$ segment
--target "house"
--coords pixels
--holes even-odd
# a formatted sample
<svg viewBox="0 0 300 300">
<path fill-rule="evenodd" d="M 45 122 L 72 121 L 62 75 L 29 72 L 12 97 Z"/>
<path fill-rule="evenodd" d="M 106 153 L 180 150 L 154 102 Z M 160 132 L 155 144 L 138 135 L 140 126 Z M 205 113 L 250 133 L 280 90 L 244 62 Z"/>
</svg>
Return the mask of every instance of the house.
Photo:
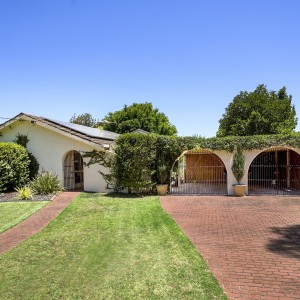
<svg viewBox="0 0 300 300">
<path fill-rule="evenodd" d="M 109 173 L 103 166 L 95 164 L 88 167 L 89 158 L 84 158 L 82 153 L 94 150 L 103 151 L 111 151 L 118 134 L 98 129 L 22 113 L 0 125 L 0 142 L 12 142 L 18 134 L 27 135 L 29 141 L 26 148 L 37 158 L 40 165 L 40 170 L 51 171 L 57 174 L 65 188 L 71 190 L 80 190 L 98 192 L 108 192 L 107 185 L 100 172 Z M 279 144 L 265 148 L 248 150 L 244 150 L 245 161 L 244 170 L 244 175 L 241 182 L 246 185 L 246 193 L 250 195 L 261 194 L 300 195 L 300 146 L 293 147 L 281 141 Z M 180 194 L 233 195 L 233 185 L 236 181 L 231 169 L 233 161 L 233 153 L 223 150 L 196 149 L 184 151 L 174 162 L 170 180 L 170 194 Z M 138 129 L 135 133 L 147 134 L 142 130 Z"/>
<path fill-rule="evenodd" d="M 29 141 L 26 148 L 36 157 L 40 165 L 40 171 L 50 171 L 57 174 L 61 180 L 62 185 L 69 190 L 81 190 L 95 192 L 107 192 L 107 185 L 105 181 L 98 171 L 105 172 L 104 166 L 96 165 L 87 166 L 88 158 L 82 158 L 84 152 L 95 150 L 102 151 L 111 151 L 113 143 L 118 136 L 118 134 L 96 128 L 92 128 L 76 124 L 59 121 L 24 113 L 20 113 L 15 117 L 0 125 L 0 142 L 12 142 L 18 134 L 27 135 Z"/>
</svg>

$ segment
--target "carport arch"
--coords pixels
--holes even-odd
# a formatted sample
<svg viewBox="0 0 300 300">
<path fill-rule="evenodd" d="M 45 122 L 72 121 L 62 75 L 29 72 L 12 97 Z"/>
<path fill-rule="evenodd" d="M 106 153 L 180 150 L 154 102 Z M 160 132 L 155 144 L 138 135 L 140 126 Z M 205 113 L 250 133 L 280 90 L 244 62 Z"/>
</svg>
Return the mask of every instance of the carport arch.
<svg viewBox="0 0 300 300">
<path fill-rule="evenodd" d="M 259 152 L 254 156 L 249 164 L 247 175 L 248 179 L 248 194 L 262 194 L 299 195 L 300 193 L 300 149 L 283 146 L 285 147 L 273 147 L 267 148 Z"/>
<path fill-rule="evenodd" d="M 195 149 L 184 151 L 174 162 L 172 167 L 171 174 L 170 192 L 173 194 L 221 194 L 227 194 L 227 170 L 224 161 L 219 155 L 208 149 Z"/>
</svg>

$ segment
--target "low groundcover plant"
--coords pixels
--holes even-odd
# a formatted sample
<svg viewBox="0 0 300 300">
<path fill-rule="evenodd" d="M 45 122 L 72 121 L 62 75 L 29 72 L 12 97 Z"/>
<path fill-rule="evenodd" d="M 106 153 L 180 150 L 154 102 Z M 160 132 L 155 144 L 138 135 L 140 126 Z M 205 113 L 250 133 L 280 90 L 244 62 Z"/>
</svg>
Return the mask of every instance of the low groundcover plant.
<svg viewBox="0 0 300 300">
<path fill-rule="evenodd" d="M 26 200 L 33 199 L 33 191 L 31 187 L 29 186 L 22 186 L 24 187 L 16 188 L 17 196 L 16 198 L 19 200 Z"/>
</svg>

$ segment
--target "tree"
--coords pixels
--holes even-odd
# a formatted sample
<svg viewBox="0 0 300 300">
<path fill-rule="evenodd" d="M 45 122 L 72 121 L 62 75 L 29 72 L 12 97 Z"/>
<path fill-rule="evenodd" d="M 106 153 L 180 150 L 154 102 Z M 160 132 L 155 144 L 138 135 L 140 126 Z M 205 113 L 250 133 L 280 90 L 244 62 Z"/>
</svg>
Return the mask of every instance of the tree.
<svg viewBox="0 0 300 300">
<path fill-rule="evenodd" d="M 118 111 L 108 113 L 108 114 L 104 119 L 104 124 L 103 129 L 111 131 L 122 134 L 123 133 L 128 133 L 132 132 L 137 129 L 141 129 L 152 133 L 156 133 L 162 135 L 174 135 L 178 132 L 175 126 L 171 124 L 167 116 L 163 113 L 159 112 L 159 110 L 153 107 L 151 103 L 134 103 L 130 106 L 125 105 L 124 108 Z"/>
<path fill-rule="evenodd" d="M 241 91 L 228 106 L 219 122 L 220 123 L 217 136 L 221 137 L 233 135 L 234 136 L 241 136 L 265 134 L 291 133 L 296 128 L 297 122 L 295 107 L 292 103 L 292 96 L 286 94 L 286 88 L 282 87 L 278 92 L 272 91 L 268 91 L 265 85 L 261 84 L 252 92 Z"/>
<path fill-rule="evenodd" d="M 92 115 L 88 113 L 86 113 L 76 116 L 76 114 L 75 114 L 71 117 L 70 122 L 73 123 L 90 127 L 98 127 L 98 121 L 92 117 Z"/>
</svg>

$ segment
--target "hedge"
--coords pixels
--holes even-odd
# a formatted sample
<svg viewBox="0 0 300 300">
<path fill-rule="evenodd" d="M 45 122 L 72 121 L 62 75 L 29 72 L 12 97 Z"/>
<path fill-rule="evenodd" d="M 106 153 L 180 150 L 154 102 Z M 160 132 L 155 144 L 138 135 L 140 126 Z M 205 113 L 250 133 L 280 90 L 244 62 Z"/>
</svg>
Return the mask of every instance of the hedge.
<svg viewBox="0 0 300 300">
<path fill-rule="evenodd" d="M 159 166 L 165 165 L 169 173 L 175 160 L 186 150 L 199 149 L 222 150 L 232 153 L 237 146 L 242 150 L 246 150 L 261 149 L 278 146 L 283 146 L 300 147 L 300 134 L 296 133 L 285 135 L 266 135 L 239 137 L 235 136 L 219 138 L 215 137 L 211 138 L 207 138 L 196 136 L 188 137 L 162 136 L 154 134 L 148 134 L 130 133 L 120 135 L 116 141 L 115 154 L 95 151 L 87 153 L 85 156 L 91 158 L 90 164 L 99 163 L 111 169 L 111 174 L 102 174 L 109 184 L 113 185 L 117 189 L 125 189 L 139 191 L 145 189 L 147 190 L 157 182 L 157 171 Z"/>
<path fill-rule="evenodd" d="M 29 167 L 30 161 L 27 150 L 23 147 L 12 142 L 5 143 L 1 142 L 0 143 L 0 191 L 13 190 L 18 187 L 22 186 L 29 181 Z"/>
</svg>

